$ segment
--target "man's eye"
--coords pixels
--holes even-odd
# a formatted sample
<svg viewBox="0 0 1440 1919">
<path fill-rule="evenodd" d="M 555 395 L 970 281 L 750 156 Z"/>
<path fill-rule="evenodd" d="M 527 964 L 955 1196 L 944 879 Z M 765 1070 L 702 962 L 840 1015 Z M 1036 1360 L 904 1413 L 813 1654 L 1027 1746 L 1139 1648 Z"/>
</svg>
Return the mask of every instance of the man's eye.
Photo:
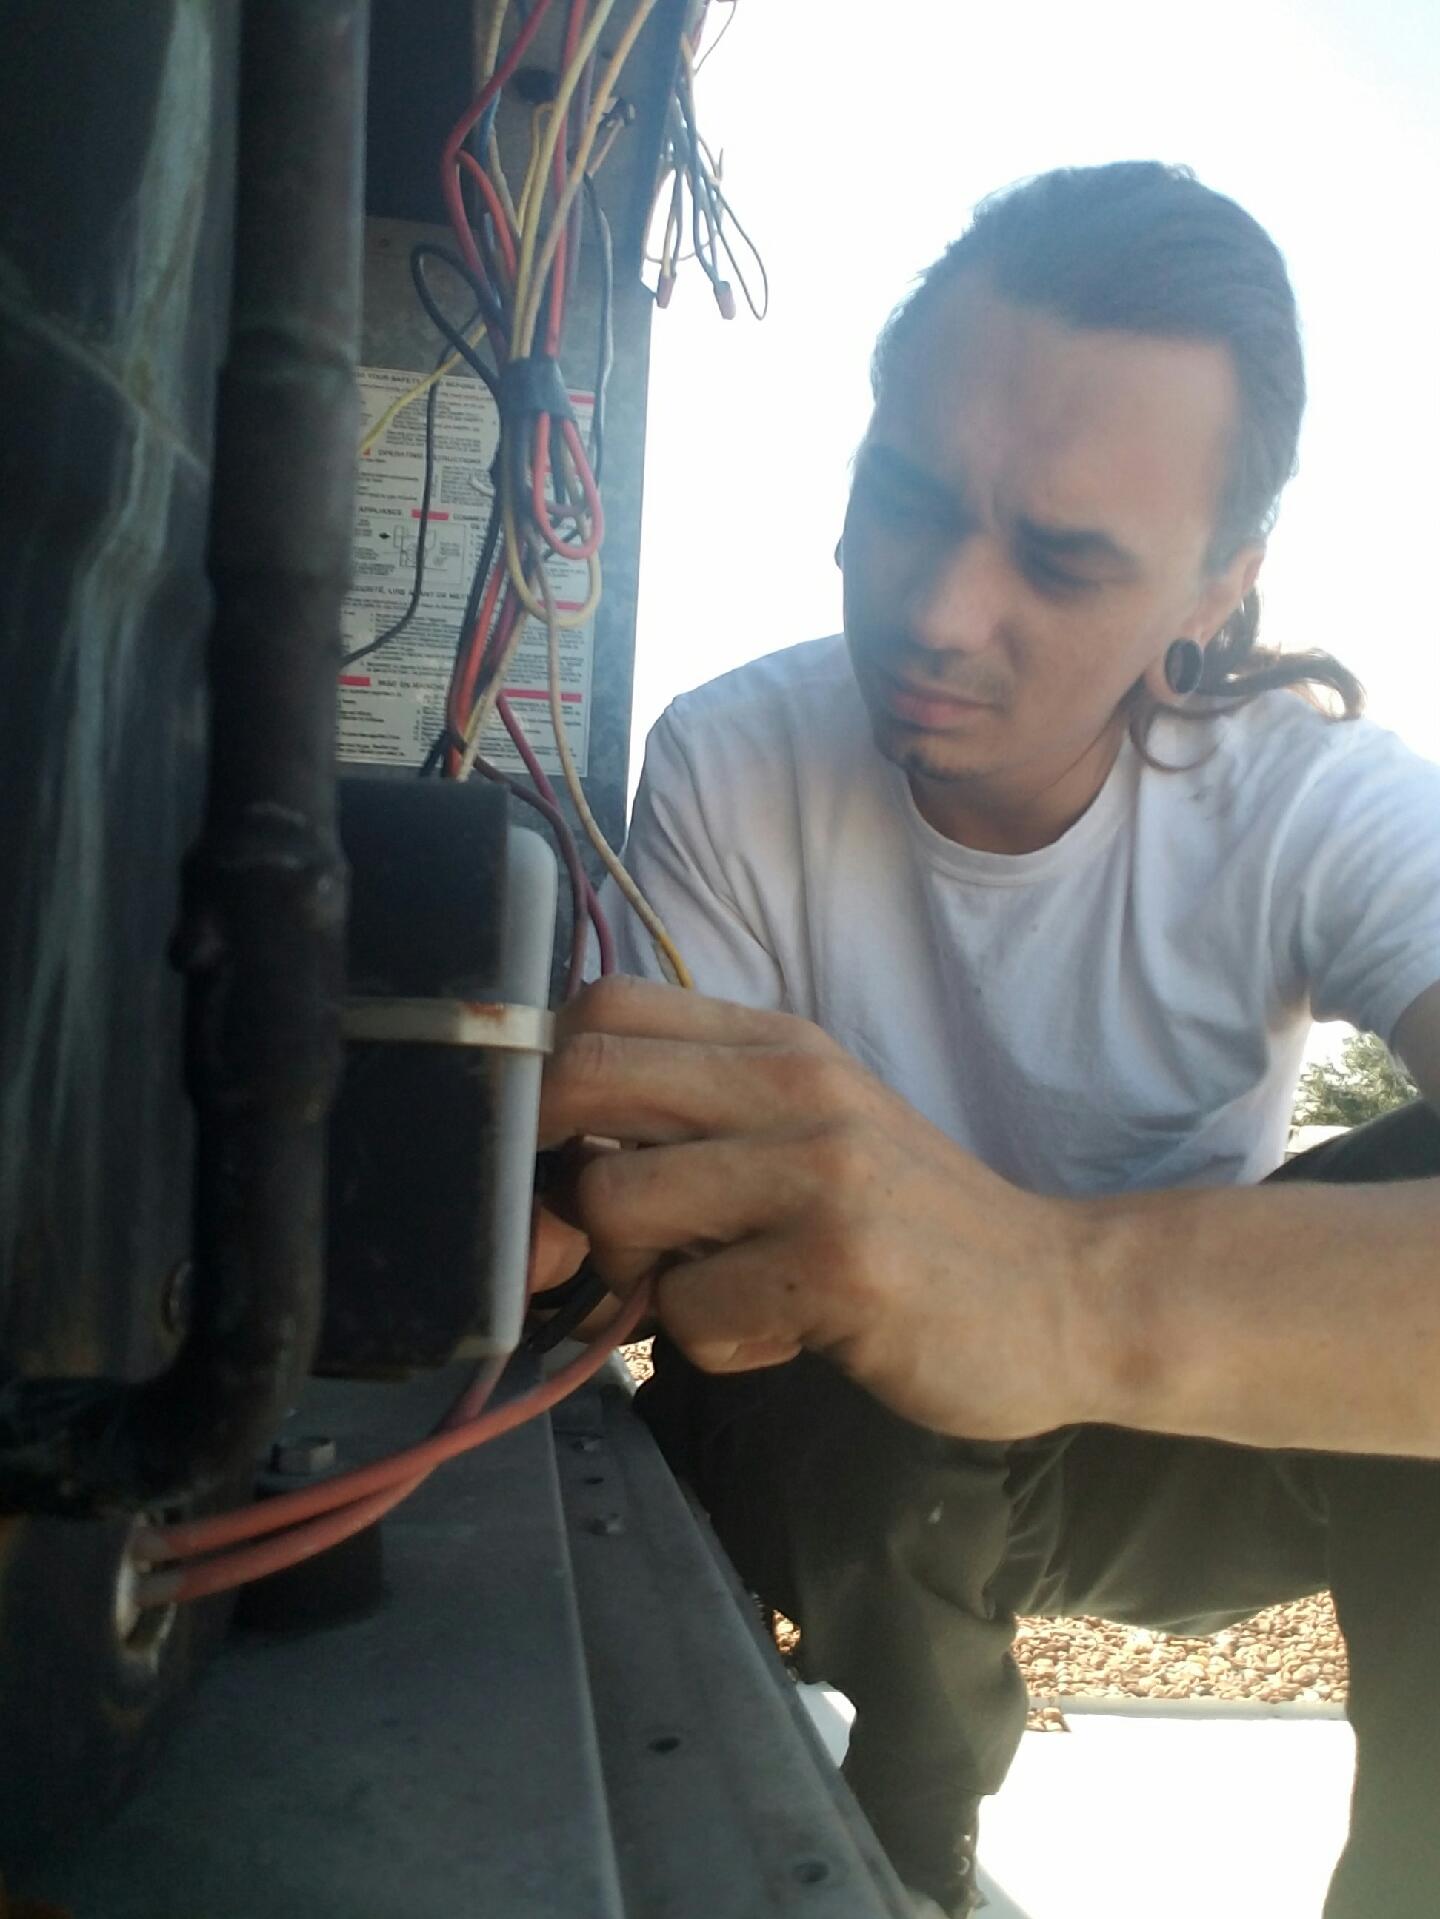
<svg viewBox="0 0 1440 1919">
<path fill-rule="evenodd" d="M 1074 595 L 1094 590 L 1099 583 L 1089 577 L 1075 573 L 1061 564 L 1040 553 L 1031 551 L 1023 554 L 1021 559 L 1022 569 L 1030 582 L 1042 591 L 1058 595 Z"/>
</svg>

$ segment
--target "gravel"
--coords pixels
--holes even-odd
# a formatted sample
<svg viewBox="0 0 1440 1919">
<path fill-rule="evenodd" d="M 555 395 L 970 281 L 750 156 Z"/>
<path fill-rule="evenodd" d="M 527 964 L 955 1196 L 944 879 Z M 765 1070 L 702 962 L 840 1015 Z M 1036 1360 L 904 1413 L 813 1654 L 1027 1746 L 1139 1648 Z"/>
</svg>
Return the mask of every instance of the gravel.
<svg viewBox="0 0 1440 1919">
<path fill-rule="evenodd" d="M 1346 1699 L 1348 1676 L 1346 1653 L 1328 1593 L 1265 1610 L 1247 1622 L 1209 1637 L 1189 1637 L 1128 1627 L 1093 1618 L 1021 1620 L 1015 1654 L 1032 1696 L 1031 1726 L 1045 1730 L 1065 1730 L 1057 1699 L 1227 1700 L 1266 1704 L 1294 1703 L 1341 1704 Z"/>
</svg>

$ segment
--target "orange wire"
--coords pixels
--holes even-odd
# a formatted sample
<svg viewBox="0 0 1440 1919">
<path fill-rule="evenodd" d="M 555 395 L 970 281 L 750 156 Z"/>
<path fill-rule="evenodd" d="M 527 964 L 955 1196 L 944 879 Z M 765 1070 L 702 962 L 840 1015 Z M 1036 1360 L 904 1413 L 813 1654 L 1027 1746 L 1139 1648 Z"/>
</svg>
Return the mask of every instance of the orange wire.
<svg viewBox="0 0 1440 1919">
<path fill-rule="evenodd" d="M 136 1542 L 136 1554 L 156 1562 L 196 1558 L 250 1539 L 294 1528 L 268 1547 L 296 1546 L 300 1522 L 315 1520 L 321 1523 L 304 1531 L 304 1549 L 281 1560 L 268 1552 L 263 1570 L 275 1570 L 355 1532 L 403 1497 L 444 1461 L 509 1432 L 551 1408 L 596 1374 L 613 1352 L 630 1338 L 652 1306 L 653 1284 L 647 1280 L 632 1294 L 606 1335 L 544 1383 L 498 1407 L 444 1429 L 397 1454 L 304 1488 L 225 1514 L 155 1530 Z M 154 1605 L 203 1596 L 197 1582 L 207 1579 L 203 1592 L 222 1590 L 212 1576 L 222 1561 L 206 1561 L 203 1566 L 150 1573 L 141 1583 L 141 1604 Z M 260 1548 L 223 1556 L 230 1585 L 255 1577 Z"/>
<path fill-rule="evenodd" d="M 488 582 L 480 610 L 470 635 L 450 714 L 452 731 L 463 735 L 473 702 L 475 686 L 482 661 L 486 653 L 500 591 L 505 582 L 505 569 L 497 565 Z"/>
<path fill-rule="evenodd" d="M 499 246 L 513 287 L 517 265 L 512 232 L 495 188 L 487 172 L 469 150 L 462 148 L 458 156 L 459 162 L 465 166 L 480 187 L 494 226 Z"/>
</svg>

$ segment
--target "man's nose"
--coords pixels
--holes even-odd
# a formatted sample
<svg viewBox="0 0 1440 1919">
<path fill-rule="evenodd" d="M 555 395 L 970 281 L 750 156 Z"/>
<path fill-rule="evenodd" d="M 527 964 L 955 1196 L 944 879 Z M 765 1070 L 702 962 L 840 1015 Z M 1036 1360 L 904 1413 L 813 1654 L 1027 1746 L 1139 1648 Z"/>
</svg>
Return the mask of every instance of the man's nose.
<svg viewBox="0 0 1440 1919">
<path fill-rule="evenodd" d="M 1003 616 L 1008 583 L 1007 570 L 999 543 L 985 531 L 976 529 L 947 542 L 917 570 L 907 602 L 907 629 L 915 646 L 936 653 L 980 653 L 992 645 Z"/>
</svg>

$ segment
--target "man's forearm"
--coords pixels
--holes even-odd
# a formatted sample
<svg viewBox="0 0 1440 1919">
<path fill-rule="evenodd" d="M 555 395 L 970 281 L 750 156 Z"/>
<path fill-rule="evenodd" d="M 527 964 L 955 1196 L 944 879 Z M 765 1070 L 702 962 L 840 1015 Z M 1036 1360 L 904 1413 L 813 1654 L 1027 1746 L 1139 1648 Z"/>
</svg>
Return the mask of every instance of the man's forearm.
<svg viewBox="0 0 1440 1919">
<path fill-rule="evenodd" d="M 1083 1202 L 1075 1326 L 1098 1377 L 1095 1418 L 1111 1423 L 1257 1445 L 1440 1457 L 1440 1179 L 1370 1186 L 1290 1185 L 1156 1194 Z"/>
</svg>

